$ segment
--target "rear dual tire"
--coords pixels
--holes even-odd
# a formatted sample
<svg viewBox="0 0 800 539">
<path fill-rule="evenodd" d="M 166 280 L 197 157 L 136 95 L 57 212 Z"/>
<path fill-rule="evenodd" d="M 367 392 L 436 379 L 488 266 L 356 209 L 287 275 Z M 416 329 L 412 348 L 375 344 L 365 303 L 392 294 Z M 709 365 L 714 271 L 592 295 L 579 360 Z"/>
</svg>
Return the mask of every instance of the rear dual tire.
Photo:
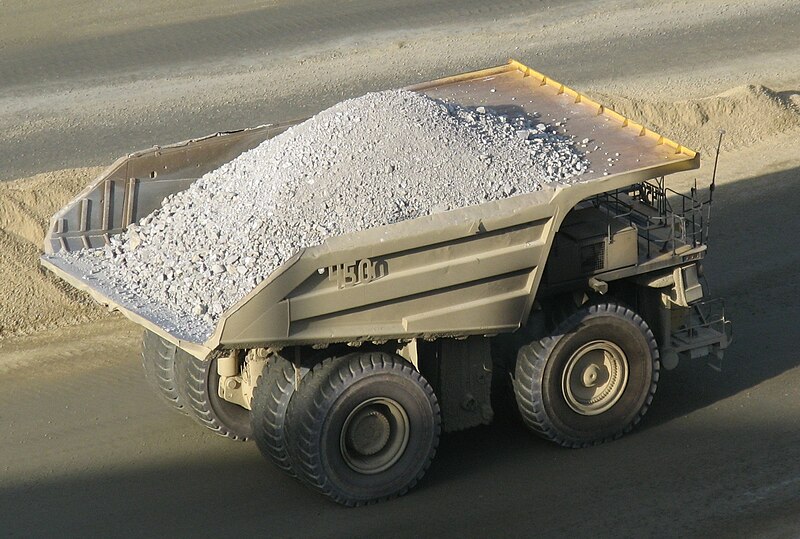
<svg viewBox="0 0 800 539">
<path fill-rule="evenodd" d="M 176 378 L 179 395 L 189 410 L 189 414 L 196 422 L 220 436 L 237 441 L 248 441 L 252 436 L 252 429 L 250 423 L 250 415 L 248 410 L 238 405 L 227 401 L 220 397 L 218 391 L 220 377 L 217 371 L 217 358 L 203 361 L 180 350 L 181 358 L 176 363 Z"/>
<path fill-rule="evenodd" d="M 268 364 L 254 393 L 252 418 L 255 439 L 263 453 L 277 466 L 338 503 L 348 506 L 364 505 L 402 495 L 415 485 L 427 470 L 435 454 L 441 431 L 440 409 L 431 386 L 409 363 L 397 356 L 381 352 L 368 352 L 330 358 L 318 364 L 301 379 L 295 391 L 294 367 L 282 357 Z"/>
<path fill-rule="evenodd" d="M 142 364 L 147 381 L 156 392 L 168 405 L 184 414 L 189 413 L 183 400 L 179 395 L 175 373 L 175 363 L 177 352 L 177 347 L 152 332 L 145 330 L 142 339 Z"/>
<path fill-rule="evenodd" d="M 281 470 L 293 477 L 299 477 L 292 458 L 289 453 L 286 429 L 286 413 L 290 402 L 295 393 L 296 375 L 294 364 L 279 355 L 274 355 L 269 358 L 253 392 L 252 407 L 250 417 L 254 439 L 261 453 Z"/>
<path fill-rule="evenodd" d="M 252 436 L 248 410 L 222 399 L 218 394 L 219 375 L 217 374 L 216 359 L 201 361 L 153 333 L 146 330 L 142 342 L 142 360 L 146 378 L 159 394 L 170 406 L 187 415 L 216 434 L 233 440 L 244 441 Z"/>
</svg>

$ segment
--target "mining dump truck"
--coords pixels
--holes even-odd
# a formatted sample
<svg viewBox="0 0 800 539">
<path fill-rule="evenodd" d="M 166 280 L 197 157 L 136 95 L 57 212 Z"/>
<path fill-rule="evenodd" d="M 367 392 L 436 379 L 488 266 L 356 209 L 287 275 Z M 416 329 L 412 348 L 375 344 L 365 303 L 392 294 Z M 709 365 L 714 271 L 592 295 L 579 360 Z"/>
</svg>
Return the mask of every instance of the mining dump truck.
<svg viewBox="0 0 800 539">
<path fill-rule="evenodd" d="M 615 112 L 572 89 L 512 60 L 506 65 L 414 85 L 407 89 L 465 106 L 519 111 L 545 118 L 569 118 L 570 136 L 595 142 L 618 157 L 612 173 L 601 174 L 602 151 L 589 155 L 589 171 L 571 183 L 551 182 L 538 191 L 334 237 L 298 252 L 221 316 L 209 338 L 201 343 L 104 287 L 55 254 L 98 247 L 159 207 L 164 198 L 292 125 L 266 125 L 137 152 L 120 159 L 52 218 L 41 263 L 66 281 L 143 327 L 144 372 L 168 403 L 218 434 L 236 440 L 254 439 L 263 454 L 279 468 L 337 502 L 353 507 L 406 493 L 424 475 L 436 451 L 441 433 L 490 423 L 496 413 L 515 413 L 537 435 L 566 447 L 585 447 L 620 437 L 639 424 L 654 396 L 661 368 L 674 369 L 681 359 L 720 358 L 732 335 L 721 300 L 707 299 L 702 262 L 706 253 L 711 199 L 702 199 L 695 189 L 681 195 L 667 187 L 668 174 L 699 168 L 699 154 Z M 517 407 L 504 407 L 503 392 L 511 396 Z"/>
</svg>

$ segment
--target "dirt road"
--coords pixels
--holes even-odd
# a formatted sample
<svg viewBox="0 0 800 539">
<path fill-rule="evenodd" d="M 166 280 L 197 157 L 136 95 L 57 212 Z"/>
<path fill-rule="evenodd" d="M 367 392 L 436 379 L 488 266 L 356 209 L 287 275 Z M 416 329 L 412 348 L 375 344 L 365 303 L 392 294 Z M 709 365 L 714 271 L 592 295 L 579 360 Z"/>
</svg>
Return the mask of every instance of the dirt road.
<svg viewBox="0 0 800 539">
<path fill-rule="evenodd" d="M 488 4 L 478 0 L 420 2 L 416 0 L 284 1 L 257 8 L 254 2 L 242 2 L 223 11 L 205 4 L 189 9 L 185 0 L 153 22 L 153 3 L 36 0 L 29 9 L 0 5 L 0 182 L 49 170 L 105 164 L 126 152 L 223 130 L 307 116 L 350 96 L 502 63 L 514 56 L 579 88 L 632 96 L 683 98 L 705 96 L 744 84 L 762 84 L 779 91 L 800 88 L 798 16 L 794 2 L 771 1 L 640 2 L 634 8 L 627 2 L 508 0 Z"/>
<path fill-rule="evenodd" d="M 138 363 L 138 327 L 117 318 L 0 342 L 0 536 L 194 536 L 252 534 L 279 537 L 543 536 L 598 537 L 796 537 L 800 533 L 800 357 L 797 351 L 800 287 L 799 281 L 800 131 L 790 126 L 731 148 L 722 155 L 707 269 L 713 294 L 726 298 L 736 337 L 719 374 L 699 361 L 666 373 L 642 428 L 618 442 L 573 452 L 542 442 L 511 421 L 445 437 L 430 472 L 414 492 L 393 502 L 355 510 L 341 509 L 284 477 L 261 458 L 254 445 L 221 440 L 166 408 L 146 386 Z M 128 150 L 214 131 L 305 114 L 353 94 L 489 64 L 513 55 L 574 85 L 612 95 L 665 100 L 710 95 L 744 84 L 763 84 L 787 96 L 800 90 L 800 14 L 791 2 L 639 2 L 634 9 L 621 2 L 494 2 L 428 2 L 274 2 L 265 7 L 245 2 L 226 11 L 172 10 L 155 19 L 143 8 L 109 1 L 93 20 L 90 9 L 67 20 L 75 32 L 50 32 L 59 5 L 86 6 L 91 2 L 38 0 L 26 11 L 0 0 L 0 74 L 0 178 L 10 179 L 40 171 L 105 163 Z"/>
</svg>

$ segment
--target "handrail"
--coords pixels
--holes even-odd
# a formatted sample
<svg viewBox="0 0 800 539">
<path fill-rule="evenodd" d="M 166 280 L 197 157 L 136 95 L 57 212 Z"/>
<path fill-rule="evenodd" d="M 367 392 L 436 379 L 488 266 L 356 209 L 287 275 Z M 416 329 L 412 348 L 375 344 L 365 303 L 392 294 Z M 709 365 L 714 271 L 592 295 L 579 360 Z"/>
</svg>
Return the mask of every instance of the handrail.
<svg viewBox="0 0 800 539">
<path fill-rule="evenodd" d="M 664 242 L 660 252 L 671 250 L 673 256 L 680 245 L 690 245 L 696 247 L 703 244 L 706 234 L 706 226 L 707 220 L 705 214 L 708 210 L 708 203 L 701 201 L 660 185 L 654 185 L 648 182 L 643 182 L 625 190 L 620 190 L 600 194 L 593 197 L 595 204 L 604 206 L 608 214 L 607 234 L 610 242 L 611 236 L 611 222 L 617 220 L 627 220 L 628 224 L 635 227 L 639 236 L 645 240 L 647 247 L 646 257 L 651 257 L 651 245 Z M 637 209 L 633 204 L 633 200 L 655 209 L 658 215 L 652 215 Z M 673 207 L 668 198 L 667 193 L 681 196 L 681 204 L 679 209 Z M 653 237 L 653 231 L 669 229 L 668 237 Z M 623 194 L 630 199 L 624 201 Z"/>
</svg>

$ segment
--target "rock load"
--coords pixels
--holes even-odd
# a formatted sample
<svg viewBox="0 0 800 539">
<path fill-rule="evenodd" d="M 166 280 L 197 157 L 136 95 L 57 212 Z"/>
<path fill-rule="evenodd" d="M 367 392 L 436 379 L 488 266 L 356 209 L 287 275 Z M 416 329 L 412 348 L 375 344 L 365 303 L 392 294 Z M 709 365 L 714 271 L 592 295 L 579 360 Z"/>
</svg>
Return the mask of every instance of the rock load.
<svg viewBox="0 0 800 539">
<path fill-rule="evenodd" d="M 201 177 L 186 190 L 167 197 L 161 207 L 100 248 L 59 254 L 127 305 L 132 305 L 158 319 L 169 321 L 172 330 L 199 342 L 208 338 L 218 317 L 299 250 L 323 242 L 326 238 L 538 190 L 546 182 L 567 180 L 585 171 L 588 163 L 569 138 L 531 116 L 509 117 L 483 107 L 469 108 L 436 100 L 415 92 L 396 90 L 368 94 L 337 104 Z"/>
</svg>

